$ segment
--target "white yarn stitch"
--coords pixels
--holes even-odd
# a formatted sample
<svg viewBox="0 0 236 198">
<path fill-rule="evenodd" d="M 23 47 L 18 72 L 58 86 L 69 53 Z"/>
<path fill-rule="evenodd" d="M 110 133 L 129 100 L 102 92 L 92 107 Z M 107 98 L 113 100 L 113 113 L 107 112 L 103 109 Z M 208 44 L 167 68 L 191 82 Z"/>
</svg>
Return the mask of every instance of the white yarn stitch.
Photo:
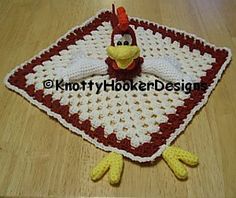
<svg viewBox="0 0 236 198">
<path fill-rule="evenodd" d="M 84 52 L 83 52 L 80 54 L 79 52 L 77 56 L 73 56 L 73 58 L 71 62 L 68 64 L 72 64 L 66 68 L 62 67 L 56 68 L 56 74 L 66 82 L 75 80 L 79 80 L 83 78 L 87 77 L 91 75 L 100 74 L 106 74 L 107 72 L 107 66 L 103 60 L 101 60 L 85 56 Z"/>
<path fill-rule="evenodd" d="M 142 66 L 142 70 L 143 72 L 153 74 L 159 77 L 164 80 L 172 82 L 180 82 L 183 80 L 186 82 L 190 82 L 197 81 L 191 77 L 181 72 L 180 67 L 180 63 L 173 57 L 167 58 L 169 57 L 157 58 L 153 58 L 155 57 L 151 58 L 145 58 Z"/>
</svg>

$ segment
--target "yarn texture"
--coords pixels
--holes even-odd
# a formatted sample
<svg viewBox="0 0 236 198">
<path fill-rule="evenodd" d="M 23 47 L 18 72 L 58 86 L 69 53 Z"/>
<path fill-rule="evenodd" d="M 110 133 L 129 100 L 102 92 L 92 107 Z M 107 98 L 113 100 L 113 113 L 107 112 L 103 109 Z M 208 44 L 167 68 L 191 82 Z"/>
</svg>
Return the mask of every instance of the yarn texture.
<svg viewBox="0 0 236 198">
<path fill-rule="evenodd" d="M 162 155 L 164 159 L 172 170 L 178 179 L 187 179 L 188 175 L 186 168 L 184 167 L 180 161 L 180 160 L 186 164 L 189 165 L 194 166 L 198 164 L 198 157 L 195 155 L 187 151 L 184 151 L 184 150 L 177 147 L 172 146 L 170 147 L 169 147 L 164 151 Z"/>
<path fill-rule="evenodd" d="M 119 183 L 120 181 L 121 176 L 123 168 L 123 156 L 119 154 L 112 152 L 111 152 L 97 164 L 97 165 L 91 172 L 91 179 L 94 181 L 100 180 L 102 176 L 109 170 L 109 183 L 113 185 Z"/>
<path fill-rule="evenodd" d="M 101 176 L 108 167 L 110 167 L 110 183 L 118 183 L 122 163 L 120 163 L 120 155 L 124 156 L 138 162 L 145 162 L 152 161 L 161 156 L 163 152 L 177 137 L 184 130 L 195 114 L 207 101 L 210 94 L 215 87 L 231 58 L 231 51 L 227 48 L 217 47 L 194 35 L 148 21 L 136 18 L 130 17 L 130 24 L 136 33 L 137 44 L 140 48 L 140 54 L 144 60 L 141 73 L 133 79 L 135 83 L 139 81 L 148 82 L 158 80 L 163 82 L 170 81 L 178 81 L 183 78 L 190 81 L 206 83 L 208 89 L 189 92 L 160 90 L 162 91 L 123 91 L 101 90 L 98 95 L 95 89 L 91 91 L 87 89 L 75 91 L 56 90 L 55 86 L 49 89 L 44 88 L 44 81 L 50 79 L 54 82 L 58 79 L 78 82 L 91 80 L 95 83 L 100 83 L 104 81 L 111 82 L 111 78 L 107 74 L 107 66 L 104 61 L 107 57 L 106 49 L 109 45 L 112 28 L 110 23 L 112 16 L 111 11 L 103 10 L 83 24 L 74 28 L 48 48 L 29 60 L 13 69 L 5 78 L 5 85 L 24 97 L 33 104 L 51 116 L 57 119 L 61 124 L 101 149 L 114 152 L 96 168 L 91 177 L 95 180 Z M 187 154 L 174 149 L 165 151 L 165 159 L 169 165 L 180 178 L 186 178 L 186 171 L 179 165 L 177 160 L 175 164 L 171 164 L 168 159 L 172 157 L 172 152 L 177 153 L 177 159 L 186 160 L 185 155 L 190 156 L 187 160 L 190 165 L 196 159 Z M 118 164 L 110 165 L 114 161 L 118 161 Z"/>
</svg>

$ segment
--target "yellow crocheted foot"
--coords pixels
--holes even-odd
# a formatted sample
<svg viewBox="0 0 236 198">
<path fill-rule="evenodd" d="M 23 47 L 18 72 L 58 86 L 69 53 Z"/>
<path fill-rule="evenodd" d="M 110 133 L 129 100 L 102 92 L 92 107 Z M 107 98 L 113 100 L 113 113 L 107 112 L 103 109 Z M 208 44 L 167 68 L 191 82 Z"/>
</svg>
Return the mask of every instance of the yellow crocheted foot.
<svg viewBox="0 0 236 198">
<path fill-rule="evenodd" d="M 187 179 L 188 175 L 188 173 L 186 169 L 182 163 L 180 161 L 184 162 L 184 163 L 189 165 L 194 166 L 198 164 L 198 157 L 195 155 L 189 152 L 184 150 L 173 146 L 169 147 L 164 151 L 162 155 L 164 159 L 168 165 L 174 173 L 178 179 Z"/>
<path fill-rule="evenodd" d="M 96 167 L 92 169 L 91 174 L 91 179 L 94 181 L 96 181 L 102 178 L 102 177 L 108 170 L 109 168 L 109 183 L 113 185 L 119 183 L 123 169 L 123 156 L 119 154 L 112 152 L 111 152 L 98 163 Z"/>
</svg>

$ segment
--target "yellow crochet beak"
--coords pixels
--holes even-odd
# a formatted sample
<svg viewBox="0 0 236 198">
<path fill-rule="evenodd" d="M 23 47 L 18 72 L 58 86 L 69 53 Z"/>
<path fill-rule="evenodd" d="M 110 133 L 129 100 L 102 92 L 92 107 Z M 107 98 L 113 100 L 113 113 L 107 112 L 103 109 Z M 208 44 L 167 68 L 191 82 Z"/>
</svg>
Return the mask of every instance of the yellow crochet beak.
<svg viewBox="0 0 236 198">
<path fill-rule="evenodd" d="M 138 58 L 140 55 L 140 49 L 136 46 L 126 46 L 123 45 L 119 46 L 111 46 L 107 47 L 107 53 L 110 58 L 116 61 L 117 65 L 120 69 L 125 69 L 132 63 L 134 59 Z"/>
</svg>

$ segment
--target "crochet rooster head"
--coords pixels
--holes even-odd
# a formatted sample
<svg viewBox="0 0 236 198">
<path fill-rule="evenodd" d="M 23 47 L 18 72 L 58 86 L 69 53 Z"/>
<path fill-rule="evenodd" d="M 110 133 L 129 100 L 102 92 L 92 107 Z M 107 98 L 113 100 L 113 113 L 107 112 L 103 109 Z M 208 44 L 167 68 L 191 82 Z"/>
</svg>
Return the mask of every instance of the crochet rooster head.
<svg viewBox="0 0 236 198">
<path fill-rule="evenodd" d="M 115 78 L 118 80 L 127 80 L 131 79 L 137 75 L 141 73 L 141 66 L 143 62 L 143 58 L 140 55 L 140 50 L 137 45 L 135 33 L 131 26 L 129 25 L 129 21 L 128 17 L 124 8 L 122 7 L 117 8 L 117 15 L 115 12 L 115 8 L 112 4 L 112 19 L 111 23 L 113 30 L 111 36 L 111 45 L 107 47 L 108 58 L 105 60 L 108 65 L 108 73 L 111 78 Z"/>
</svg>

